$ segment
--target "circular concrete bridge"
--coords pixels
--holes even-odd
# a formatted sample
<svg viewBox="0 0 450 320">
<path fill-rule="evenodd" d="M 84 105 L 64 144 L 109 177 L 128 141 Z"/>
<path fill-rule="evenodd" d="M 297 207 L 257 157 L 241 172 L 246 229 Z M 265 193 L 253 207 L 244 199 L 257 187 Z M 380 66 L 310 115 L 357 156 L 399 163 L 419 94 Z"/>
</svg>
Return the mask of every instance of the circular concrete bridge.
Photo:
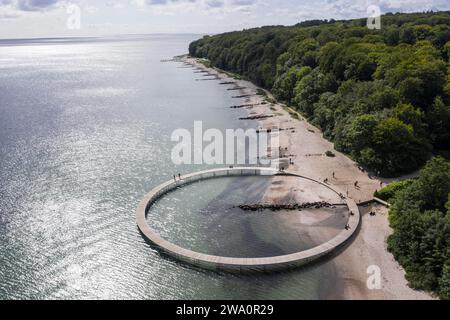
<svg viewBox="0 0 450 320">
<path fill-rule="evenodd" d="M 214 169 L 183 176 L 181 181 L 172 180 L 155 188 L 143 198 L 137 209 L 137 225 L 144 238 L 157 248 L 161 252 L 175 259 L 204 269 L 237 273 L 262 272 L 278 271 L 303 266 L 329 254 L 344 244 L 351 238 L 358 228 L 361 220 L 360 213 L 356 203 L 352 200 L 344 197 L 342 193 L 321 182 L 288 171 L 283 173 L 271 168 L 261 168 L 244 167 L 240 168 L 232 168 Z M 186 249 L 165 240 L 155 231 L 150 228 L 147 222 L 147 215 L 150 208 L 157 200 L 167 193 L 182 186 L 198 181 L 222 177 L 230 177 L 232 176 L 287 176 L 310 180 L 322 185 L 339 195 L 346 203 L 351 213 L 349 217 L 348 228 L 344 229 L 335 237 L 329 241 L 311 249 L 287 255 L 262 258 L 236 258 L 208 255 Z"/>
</svg>

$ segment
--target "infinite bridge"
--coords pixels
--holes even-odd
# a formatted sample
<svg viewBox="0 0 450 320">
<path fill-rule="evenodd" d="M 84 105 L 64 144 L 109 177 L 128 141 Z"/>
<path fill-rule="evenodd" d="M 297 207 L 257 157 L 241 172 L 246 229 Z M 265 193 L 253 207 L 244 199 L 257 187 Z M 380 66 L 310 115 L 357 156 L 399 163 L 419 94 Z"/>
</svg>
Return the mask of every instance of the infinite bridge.
<svg viewBox="0 0 450 320">
<path fill-rule="evenodd" d="M 243 167 L 241 168 L 228 168 L 207 170 L 185 176 L 179 181 L 172 180 L 155 188 L 143 198 L 137 209 L 137 225 L 143 237 L 161 252 L 177 260 L 202 268 L 211 270 L 238 273 L 278 271 L 303 266 L 329 254 L 347 242 L 358 229 L 361 218 L 357 205 L 352 199 L 346 198 L 340 192 L 321 182 L 301 176 L 289 171 L 282 173 L 272 168 L 261 168 Z M 147 222 L 147 215 L 150 208 L 157 200 L 169 192 L 180 187 L 197 181 L 229 176 L 288 176 L 313 181 L 331 190 L 342 197 L 351 212 L 347 228 L 343 230 L 335 237 L 329 241 L 311 249 L 287 255 L 263 258 L 236 258 L 208 255 L 186 249 L 165 240 L 155 231 L 150 228 Z"/>
</svg>

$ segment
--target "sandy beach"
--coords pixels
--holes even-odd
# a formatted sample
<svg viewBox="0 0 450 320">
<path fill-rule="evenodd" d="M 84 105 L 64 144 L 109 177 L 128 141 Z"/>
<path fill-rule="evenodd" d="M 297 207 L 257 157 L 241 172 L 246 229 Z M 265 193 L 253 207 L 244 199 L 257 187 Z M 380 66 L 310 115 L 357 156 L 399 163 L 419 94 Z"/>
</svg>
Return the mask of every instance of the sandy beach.
<svg viewBox="0 0 450 320">
<path fill-rule="evenodd" d="M 360 169 L 357 164 L 345 155 L 335 150 L 333 144 L 324 138 L 320 130 L 310 124 L 299 115 L 293 116 L 293 111 L 280 104 L 276 103 L 271 94 L 266 91 L 267 97 L 256 94 L 260 89 L 250 82 L 242 80 L 236 80 L 229 75 L 219 70 L 208 68 L 195 59 L 186 57 L 183 61 L 203 70 L 207 70 L 212 77 L 216 77 L 223 82 L 230 82 L 227 87 L 238 88 L 239 96 L 245 96 L 245 102 L 249 115 L 253 117 L 266 116 L 271 117 L 258 120 L 262 129 L 280 129 L 280 146 L 288 164 L 290 159 L 294 162 L 288 169 L 300 174 L 321 181 L 327 179 L 329 186 L 334 186 L 347 193 L 348 197 L 360 203 L 372 200 L 375 191 L 388 181 L 374 177 L 370 177 L 368 173 Z M 387 250 L 386 240 L 392 232 L 388 220 L 388 209 L 377 205 L 371 205 L 365 207 L 361 206 L 362 222 L 360 228 L 352 242 L 339 252 L 333 259 L 336 271 L 336 283 L 334 293 L 326 298 L 333 299 L 389 299 L 393 300 L 414 299 L 432 299 L 432 295 L 414 290 L 408 287 L 404 271 Z M 276 201 L 288 197 L 292 197 L 293 192 L 302 186 L 295 185 L 294 181 L 281 178 L 275 178 L 271 188 L 267 192 L 265 196 L 266 201 Z M 366 284 L 369 277 L 368 270 L 370 266 L 378 266 L 381 271 L 382 284 L 380 289 L 370 290 Z M 335 156 L 330 158 L 325 154 L 330 150 Z M 369 215 L 373 211 L 377 212 L 375 216 Z M 358 187 L 354 186 L 358 181 Z"/>
</svg>

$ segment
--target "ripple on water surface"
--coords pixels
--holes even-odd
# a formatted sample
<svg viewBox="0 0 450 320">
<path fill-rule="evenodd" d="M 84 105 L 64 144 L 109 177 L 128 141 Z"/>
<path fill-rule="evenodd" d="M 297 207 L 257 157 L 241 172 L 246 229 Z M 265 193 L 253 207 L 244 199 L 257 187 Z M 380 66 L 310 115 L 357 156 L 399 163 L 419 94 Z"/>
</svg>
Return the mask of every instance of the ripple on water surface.
<svg viewBox="0 0 450 320">
<path fill-rule="evenodd" d="M 229 106 L 238 103 L 230 92 L 213 81 L 194 81 L 198 77 L 189 69 L 179 68 L 173 63 L 159 63 L 163 60 L 187 51 L 189 43 L 199 36 L 173 35 L 135 38 L 55 41 L 38 40 L 1 43 L 0 62 L 0 298 L 47 299 L 78 299 L 101 298 L 124 299 L 263 299 L 316 298 L 329 292 L 328 284 L 332 283 L 333 265 L 329 263 L 287 273 L 245 277 L 214 273 L 188 268 L 161 256 L 142 240 L 135 223 L 135 210 L 142 196 L 177 172 L 193 172 L 204 168 L 176 167 L 170 159 L 172 144 L 170 138 L 173 131 L 180 128 L 192 128 L 195 120 L 203 120 L 205 128 L 231 129 L 256 126 L 255 122 L 238 121 L 241 110 L 230 111 Z M 169 209 L 156 212 L 161 233 L 182 243 L 187 238 L 192 246 L 213 252 L 224 247 L 224 254 L 243 254 L 251 250 L 261 254 L 290 250 L 289 245 L 269 247 L 264 244 L 280 238 L 269 231 L 270 239 L 264 239 L 261 231 L 269 228 L 250 216 L 243 220 L 239 213 L 222 211 L 226 201 L 236 199 L 262 187 L 263 182 L 251 181 L 251 188 L 240 187 L 241 193 L 231 192 L 226 199 L 222 195 L 232 182 L 212 181 L 208 184 L 193 185 L 162 200 Z M 181 202 L 181 195 L 189 196 L 191 188 L 203 189 L 188 201 Z M 241 252 L 236 251 L 235 243 L 253 243 Z M 223 246 L 227 234 L 234 234 L 228 245 Z M 180 209 L 183 205 L 190 210 L 185 213 Z M 222 198 L 225 202 L 210 202 Z"/>
<path fill-rule="evenodd" d="M 344 227 L 348 219 L 348 211 L 346 207 L 296 210 L 292 211 L 273 211 L 269 210 L 259 211 L 243 211 L 238 206 L 244 204 L 262 203 L 264 195 L 272 182 L 272 177 L 227 177 L 207 180 L 196 182 L 170 192 L 160 199 L 149 209 L 148 222 L 163 238 L 182 247 L 195 251 L 207 254 L 240 258 L 244 257 L 255 258 L 285 255 L 309 249 L 329 240 L 337 235 Z M 318 189 L 326 193 L 327 189 L 319 185 Z M 311 188 L 314 183 L 305 181 Z"/>
</svg>

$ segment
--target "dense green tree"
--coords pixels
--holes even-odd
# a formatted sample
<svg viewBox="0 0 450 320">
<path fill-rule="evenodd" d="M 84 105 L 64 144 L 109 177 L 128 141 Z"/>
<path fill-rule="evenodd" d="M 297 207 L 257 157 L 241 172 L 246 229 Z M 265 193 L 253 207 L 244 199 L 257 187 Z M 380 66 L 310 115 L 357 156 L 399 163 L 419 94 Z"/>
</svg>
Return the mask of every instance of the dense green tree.
<svg viewBox="0 0 450 320">
<path fill-rule="evenodd" d="M 339 54 L 341 50 L 341 48 L 337 42 L 330 42 L 320 48 L 318 58 L 321 69 L 325 72 L 330 72 L 332 71 L 334 62 Z"/>
<path fill-rule="evenodd" d="M 316 52 L 319 47 L 318 43 L 315 39 L 309 38 L 298 43 L 294 43 L 289 49 L 289 54 L 291 58 L 293 64 L 304 66 L 308 66 L 314 68 L 316 65 Z"/>
<path fill-rule="evenodd" d="M 400 34 L 400 42 L 403 43 L 409 44 L 413 44 L 415 43 L 417 39 L 416 37 L 414 28 L 410 27 L 406 27 L 406 28 L 401 29 Z"/>
<path fill-rule="evenodd" d="M 366 115 L 357 116 L 353 121 L 350 129 L 348 133 L 348 149 L 352 151 L 357 158 L 360 155 L 361 151 L 372 146 L 373 142 L 373 137 L 374 131 L 377 127 L 379 123 L 379 119 L 374 115 L 364 114 Z M 370 152 L 367 149 L 366 152 Z"/>
<path fill-rule="evenodd" d="M 290 103 L 293 97 L 294 93 L 294 89 L 299 81 L 301 80 L 313 70 L 309 67 L 292 67 L 281 76 L 277 78 L 273 88 L 273 93 L 281 100 Z"/>
<path fill-rule="evenodd" d="M 398 88 L 401 95 L 405 101 L 411 103 L 415 105 L 423 105 L 422 102 L 424 95 L 424 88 L 425 84 L 420 78 L 416 77 L 410 77 L 405 79 L 398 83 Z"/>
<path fill-rule="evenodd" d="M 433 158 L 421 172 L 418 179 L 414 180 L 405 188 L 401 188 L 394 197 L 390 213 L 390 221 L 395 233 L 389 238 L 389 248 L 396 258 L 404 267 L 407 273 L 407 279 L 413 287 L 437 292 L 443 299 L 448 299 L 448 270 L 450 247 L 450 215 L 445 207 L 449 205 L 450 179 L 450 163 L 442 158 Z"/>
<path fill-rule="evenodd" d="M 445 44 L 449 41 L 450 41 L 450 29 L 448 28 L 449 24 L 445 25 L 446 24 L 440 24 L 442 25 L 438 25 L 433 28 L 434 37 L 433 41 L 435 46 L 438 48 L 443 48 Z"/>
<path fill-rule="evenodd" d="M 382 85 L 376 89 L 376 91 L 371 94 L 370 99 L 372 108 L 369 110 L 372 112 L 377 111 L 381 111 L 385 109 L 391 109 L 398 104 L 400 100 L 400 96 L 398 91 L 392 88 L 387 86 Z"/>
<path fill-rule="evenodd" d="M 448 202 L 448 196 L 450 193 L 450 163 L 442 158 L 437 157 L 430 161 L 427 165 L 421 172 L 416 184 L 420 189 L 420 195 L 416 195 L 420 201 L 420 208 L 426 210 L 438 209 L 445 212 L 446 203 Z"/>
<path fill-rule="evenodd" d="M 436 96 L 442 94 L 444 85 L 446 84 L 447 71 L 445 63 L 439 57 L 439 51 L 432 46 L 429 41 L 418 42 L 415 46 L 402 45 L 381 58 L 375 76 L 380 79 L 386 79 L 390 85 L 400 90 L 400 93 L 404 100 L 424 109 L 432 103 Z"/>
<path fill-rule="evenodd" d="M 425 25 L 418 25 L 414 26 L 414 32 L 415 36 L 418 41 L 431 39 L 430 38 L 432 37 L 432 27 L 428 25 L 424 24 Z"/>
<path fill-rule="evenodd" d="M 404 170 L 410 170 L 417 167 L 425 162 L 429 154 L 429 151 L 426 146 L 422 145 L 415 135 L 413 127 L 396 118 L 387 118 L 379 123 L 374 129 L 373 138 L 373 147 L 379 155 L 381 159 L 381 166 L 377 169 L 388 174 L 392 174 Z"/>
<path fill-rule="evenodd" d="M 448 62 L 450 59 L 450 41 L 446 43 L 444 47 L 444 54 Z"/>
<path fill-rule="evenodd" d="M 441 276 L 439 287 L 440 285 L 439 293 L 441 298 L 446 300 L 450 300 L 450 262 L 444 266 L 443 271 L 442 278 Z"/>
<path fill-rule="evenodd" d="M 430 109 L 427 116 L 428 118 L 431 138 L 433 143 L 437 148 L 441 149 L 450 150 L 450 106 L 444 104 L 443 99 L 438 96 Z"/>
<path fill-rule="evenodd" d="M 450 105 L 450 68 L 449 66 L 447 73 L 447 80 L 443 90 L 444 91 L 443 96 L 444 102 L 448 105 Z"/>
<path fill-rule="evenodd" d="M 395 27 L 390 27 L 392 28 L 388 28 L 385 36 L 386 42 L 387 44 L 391 46 L 395 46 L 399 44 L 400 40 L 400 33 L 399 29 Z"/>
<path fill-rule="evenodd" d="M 314 112 L 314 104 L 319 101 L 320 95 L 324 93 L 333 89 L 335 82 L 331 75 L 322 73 L 316 69 L 315 69 L 300 80 L 297 84 L 294 90 L 295 98 L 295 103 L 298 107 L 300 111 L 304 113 L 307 117 L 311 117 Z"/>
<path fill-rule="evenodd" d="M 314 106 L 314 114 L 311 120 L 313 124 L 319 126 L 323 131 L 326 138 L 333 139 L 335 134 L 333 133 L 336 122 L 335 118 L 337 106 L 340 104 L 340 100 L 338 96 L 331 92 L 326 92 L 320 96 L 319 100 Z"/>
<path fill-rule="evenodd" d="M 258 77 L 261 84 L 266 87 L 270 87 L 274 84 L 274 80 L 275 68 L 270 64 L 263 64 L 258 70 Z"/>
<path fill-rule="evenodd" d="M 394 117 L 395 117 L 403 122 L 412 126 L 417 137 L 424 138 L 426 137 L 426 127 L 424 121 L 424 112 L 410 104 L 399 104 L 394 110 L 393 108 L 393 113 Z"/>
</svg>

